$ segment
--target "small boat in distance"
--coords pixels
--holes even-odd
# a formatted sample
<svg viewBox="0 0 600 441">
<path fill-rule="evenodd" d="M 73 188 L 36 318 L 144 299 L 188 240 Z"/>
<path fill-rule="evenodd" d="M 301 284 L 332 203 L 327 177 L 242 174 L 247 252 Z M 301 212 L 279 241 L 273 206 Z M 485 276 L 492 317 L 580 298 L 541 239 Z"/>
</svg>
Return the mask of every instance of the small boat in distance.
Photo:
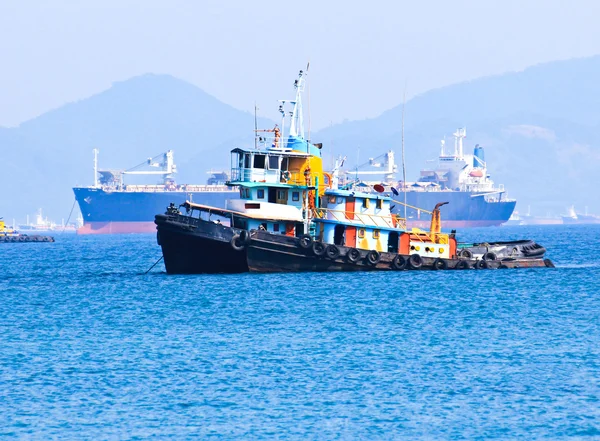
<svg viewBox="0 0 600 441">
<path fill-rule="evenodd" d="M 0 217 L 0 243 L 15 243 L 38 242 L 55 242 L 54 238 L 50 236 L 32 235 L 23 234 L 19 232 L 13 228 L 6 226 L 5 221 Z"/>
</svg>

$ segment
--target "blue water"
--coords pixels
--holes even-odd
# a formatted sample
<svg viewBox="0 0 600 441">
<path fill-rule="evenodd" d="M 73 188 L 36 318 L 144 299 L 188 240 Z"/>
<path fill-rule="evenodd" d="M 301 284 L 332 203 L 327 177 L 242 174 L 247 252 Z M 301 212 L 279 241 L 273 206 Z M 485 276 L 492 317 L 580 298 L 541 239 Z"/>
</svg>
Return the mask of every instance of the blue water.
<svg viewBox="0 0 600 441">
<path fill-rule="evenodd" d="M 464 231 L 463 240 L 533 238 L 545 245 L 558 268 L 491 271 L 403 272 L 399 273 L 167 276 L 161 263 L 148 275 L 142 275 L 161 255 L 152 235 L 95 236 L 58 235 L 55 244 L 1 244 L 0 258 L 0 437 L 32 439 L 143 439 L 232 438 L 243 439 L 479 439 L 600 438 L 600 266 L 596 257 L 600 227 L 549 226 L 497 228 Z"/>
</svg>

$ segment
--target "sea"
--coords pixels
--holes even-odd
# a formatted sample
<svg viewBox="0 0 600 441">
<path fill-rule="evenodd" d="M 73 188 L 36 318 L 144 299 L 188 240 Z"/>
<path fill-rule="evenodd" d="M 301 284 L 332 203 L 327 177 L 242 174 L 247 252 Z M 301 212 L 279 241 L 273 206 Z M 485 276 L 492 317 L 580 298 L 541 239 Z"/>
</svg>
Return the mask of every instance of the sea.
<svg viewBox="0 0 600 441">
<path fill-rule="evenodd" d="M 421 272 L 204 275 L 168 276 L 161 261 L 148 271 L 162 257 L 154 235 L 81 236 L 57 233 L 55 243 L 0 244 L 0 439 L 60 440 L 163 439 L 413 439 L 600 439 L 600 226 L 491 227 L 459 231 L 459 238 L 468 242 L 531 238 L 544 245 L 557 268 Z"/>
</svg>

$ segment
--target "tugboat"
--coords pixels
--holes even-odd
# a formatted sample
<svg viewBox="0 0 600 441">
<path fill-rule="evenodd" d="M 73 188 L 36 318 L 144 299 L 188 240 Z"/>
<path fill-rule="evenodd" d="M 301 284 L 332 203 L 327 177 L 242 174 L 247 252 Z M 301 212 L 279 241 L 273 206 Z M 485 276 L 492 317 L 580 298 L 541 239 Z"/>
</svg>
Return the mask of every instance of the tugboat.
<svg viewBox="0 0 600 441">
<path fill-rule="evenodd" d="M 294 239 L 308 232 L 312 225 L 310 218 L 326 188 L 332 184 L 331 175 L 322 171 L 321 144 L 313 144 L 305 139 L 302 112 L 302 94 L 305 82 L 305 73 L 301 71 L 295 82 L 296 96 L 294 100 L 280 100 L 281 128 L 277 125 L 273 129 L 261 130 L 255 129 L 255 149 L 235 148 L 232 152 L 231 180 L 226 184 L 231 187 L 239 187 L 240 198 L 227 200 L 224 209 L 195 203 L 188 201 L 178 207 L 172 203 L 164 214 L 156 215 L 157 240 L 162 249 L 166 270 L 171 274 L 210 273 L 236 273 L 249 271 L 245 249 L 250 238 L 249 231 L 264 231 Z M 283 136 L 287 121 L 289 125 L 287 137 Z M 285 110 L 290 104 L 293 108 L 289 113 Z"/>
<path fill-rule="evenodd" d="M 449 234 L 441 232 L 440 208 L 447 203 L 438 203 L 431 214 L 430 231 L 414 228 L 408 232 L 405 227 L 405 220 L 390 212 L 390 198 L 371 194 L 332 189 L 325 192 L 326 207 L 315 209 L 313 222 L 316 226 L 316 236 L 306 235 L 298 239 L 283 237 L 263 231 L 251 231 L 247 252 L 248 267 L 251 272 L 336 271 L 411 270 L 436 270 L 497 269 L 531 267 L 555 267 L 549 259 L 544 259 L 545 248 L 529 240 L 509 242 L 466 244 L 457 242 L 454 231 Z"/>
<path fill-rule="evenodd" d="M 0 243 L 10 243 L 37 242 L 55 242 L 54 238 L 50 236 L 32 235 L 22 234 L 15 230 L 6 226 L 5 221 L 0 217 Z"/>
<path fill-rule="evenodd" d="M 187 202 L 178 206 L 171 204 L 165 214 L 156 215 L 157 239 L 162 249 L 167 273 L 221 273 L 303 271 L 335 271 L 482 269 L 531 267 L 553 267 L 552 261 L 544 258 L 545 249 L 532 241 L 464 244 L 456 241 L 455 232 L 442 233 L 440 208 L 448 202 L 438 203 L 432 212 L 419 209 L 432 217 L 429 231 L 407 228 L 405 219 L 394 213 L 392 204 L 403 204 L 386 195 L 384 186 L 377 184 L 372 187 L 374 191 L 361 191 L 361 185 L 338 188 L 339 165 L 330 173 L 323 172 L 320 144 L 313 144 L 304 138 L 301 95 L 304 85 L 303 71 L 295 82 L 296 98 L 292 101 L 280 101 L 281 127 L 256 132 L 255 149 L 232 149 L 231 187 L 239 187 L 240 199 L 228 200 L 225 209 Z M 286 119 L 285 104 L 291 104 L 289 135 L 283 138 Z"/>
</svg>

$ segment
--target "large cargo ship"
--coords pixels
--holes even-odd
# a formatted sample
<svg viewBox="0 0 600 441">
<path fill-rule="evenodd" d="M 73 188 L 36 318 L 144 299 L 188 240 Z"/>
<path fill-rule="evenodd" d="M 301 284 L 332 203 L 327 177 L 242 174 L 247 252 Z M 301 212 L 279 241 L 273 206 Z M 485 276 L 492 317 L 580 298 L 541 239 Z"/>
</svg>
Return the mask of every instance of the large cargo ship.
<svg viewBox="0 0 600 441">
<path fill-rule="evenodd" d="M 162 213 L 170 203 L 181 204 L 188 201 L 224 208 L 226 200 L 238 191 L 225 185 L 229 175 L 222 172 L 211 172 L 206 185 L 178 185 L 173 177 L 176 172 L 176 167 L 173 160 L 173 151 L 169 150 L 165 153 L 149 159 L 144 163 L 129 170 L 98 170 L 97 165 L 97 150 L 94 150 L 94 171 L 95 181 L 93 186 L 73 188 L 83 219 L 83 226 L 77 230 L 77 234 L 143 233 L 156 231 L 154 216 L 158 213 Z M 126 184 L 124 180 L 125 176 L 149 176 L 160 177 L 162 182 L 158 184 Z"/>
<path fill-rule="evenodd" d="M 358 177 L 365 174 L 378 174 L 383 176 L 383 183 L 387 183 L 396 200 L 404 203 L 404 192 L 406 195 L 406 214 L 402 203 L 396 206 L 395 211 L 407 219 L 409 227 L 427 228 L 431 221 L 431 211 L 438 202 L 449 202 L 443 207 L 444 227 L 449 229 L 471 227 L 498 226 L 508 221 L 515 208 L 516 200 L 508 198 L 503 185 L 496 186 L 488 173 L 483 147 L 476 145 L 472 155 L 464 153 L 463 140 L 466 136 L 466 129 L 460 128 L 454 134 L 455 144 L 451 152 L 442 140 L 440 156 L 435 167 L 421 170 L 418 181 L 404 183 L 396 179 L 397 168 L 394 162 L 394 153 L 390 151 L 383 155 L 379 163 L 376 158 L 369 161 L 367 170 L 348 171 L 347 176 L 352 177 L 353 173 Z"/>
</svg>

